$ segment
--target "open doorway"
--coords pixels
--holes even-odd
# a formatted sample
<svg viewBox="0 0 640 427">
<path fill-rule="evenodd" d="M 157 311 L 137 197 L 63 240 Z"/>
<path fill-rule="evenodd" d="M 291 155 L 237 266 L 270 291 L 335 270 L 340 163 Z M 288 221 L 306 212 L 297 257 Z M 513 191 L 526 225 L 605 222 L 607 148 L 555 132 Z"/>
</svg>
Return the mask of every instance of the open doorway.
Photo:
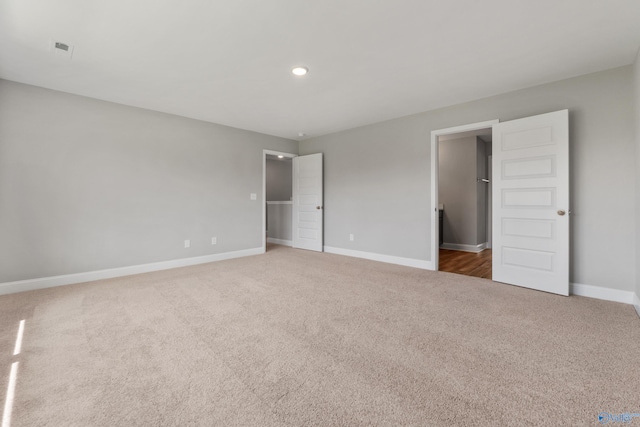
<svg viewBox="0 0 640 427">
<path fill-rule="evenodd" d="M 433 235 L 437 237 L 432 246 L 435 270 L 491 279 L 492 275 L 491 179 L 492 127 L 498 120 L 432 132 L 432 199 L 437 213 L 432 224 Z"/>
<path fill-rule="evenodd" d="M 567 109 L 503 122 L 496 120 L 431 131 L 431 256 L 434 270 L 440 269 L 439 238 L 439 141 L 442 136 L 488 128 L 492 128 L 492 211 L 491 245 L 492 251 L 491 278 L 495 281 L 562 295 L 569 295 L 569 271 L 570 267 L 569 234 L 570 223 L 569 219 L 569 112 Z"/>
<path fill-rule="evenodd" d="M 491 254 L 489 234 L 489 210 L 490 176 L 488 163 L 491 152 L 491 127 L 457 134 L 439 136 L 439 161 L 438 191 L 440 228 L 439 251 L 439 270 L 478 277 L 491 279 Z"/>
<path fill-rule="evenodd" d="M 287 153 L 264 150 L 263 159 L 263 193 L 264 197 L 263 206 L 263 246 L 266 252 L 271 245 L 279 245 L 292 246 L 292 237 L 293 225 L 292 221 L 293 197 L 293 171 L 292 160 L 296 155 Z"/>
</svg>

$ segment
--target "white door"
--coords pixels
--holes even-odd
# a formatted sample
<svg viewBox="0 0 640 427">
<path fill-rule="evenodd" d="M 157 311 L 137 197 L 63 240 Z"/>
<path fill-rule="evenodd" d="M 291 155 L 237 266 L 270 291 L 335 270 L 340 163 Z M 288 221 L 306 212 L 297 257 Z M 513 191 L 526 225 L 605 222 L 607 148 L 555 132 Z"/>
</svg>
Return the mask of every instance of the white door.
<svg viewBox="0 0 640 427">
<path fill-rule="evenodd" d="M 492 184 L 489 184 L 487 188 L 487 243 L 487 249 L 492 249 Z M 493 156 L 489 155 L 487 169 L 488 173 L 487 175 L 490 183 L 494 182 L 493 181 L 492 174 L 492 157 Z"/>
<path fill-rule="evenodd" d="M 293 158 L 293 247 L 323 252 L 323 153 L 301 156 Z"/>
<path fill-rule="evenodd" d="M 493 126 L 493 172 L 493 251 L 492 280 L 563 295 L 569 295 L 569 157 L 568 110 L 555 112 L 497 124 Z"/>
</svg>

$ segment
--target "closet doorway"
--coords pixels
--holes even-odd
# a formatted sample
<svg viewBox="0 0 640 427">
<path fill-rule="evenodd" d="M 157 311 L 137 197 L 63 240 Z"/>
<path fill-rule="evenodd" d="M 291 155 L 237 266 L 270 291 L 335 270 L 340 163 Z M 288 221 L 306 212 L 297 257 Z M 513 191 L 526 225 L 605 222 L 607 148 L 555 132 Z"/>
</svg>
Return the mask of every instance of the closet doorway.
<svg viewBox="0 0 640 427">
<path fill-rule="evenodd" d="M 264 150 L 263 159 L 263 193 L 264 197 L 263 210 L 263 246 L 266 252 L 271 245 L 279 245 L 292 246 L 293 219 L 293 168 L 292 161 L 296 154 Z"/>
<path fill-rule="evenodd" d="M 492 127 L 486 127 L 462 132 L 438 136 L 438 177 L 438 205 L 439 221 L 438 270 L 488 279 L 492 279 L 491 220 L 491 169 Z"/>
</svg>

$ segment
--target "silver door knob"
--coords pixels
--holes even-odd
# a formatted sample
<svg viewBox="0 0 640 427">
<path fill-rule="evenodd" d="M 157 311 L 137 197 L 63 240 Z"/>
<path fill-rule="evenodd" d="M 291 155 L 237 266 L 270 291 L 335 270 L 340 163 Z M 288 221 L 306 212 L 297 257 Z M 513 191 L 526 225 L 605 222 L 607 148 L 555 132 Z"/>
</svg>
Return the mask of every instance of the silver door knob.
<svg viewBox="0 0 640 427">
<path fill-rule="evenodd" d="M 559 216 L 563 216 L 567 213 L 563 210 L 558 210 L 557 213 Z"/>
</svg>

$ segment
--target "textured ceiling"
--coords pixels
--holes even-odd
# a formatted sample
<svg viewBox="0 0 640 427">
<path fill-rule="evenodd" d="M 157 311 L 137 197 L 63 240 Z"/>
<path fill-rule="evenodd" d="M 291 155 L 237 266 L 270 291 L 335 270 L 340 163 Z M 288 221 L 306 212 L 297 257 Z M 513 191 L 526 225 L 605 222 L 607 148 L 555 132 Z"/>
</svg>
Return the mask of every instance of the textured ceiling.
<svg viewBox="0 0 640 427">
<path fill-rule="evenodd" d="M 182 2 L 171 0 L 0 0 L 0 78 L 294 139 L 302 139 L 631 63 L 640 44 L 640 1 L 636 0 L 392 0 L 330 0 L 314 1 L 288 0 L 193 0 Z M 49 49 L 51 39 L 73 45 L 73 59 L 51 53 Z M 295 65 L 307 66 L 311 71 L 303 78 L 295 78 L 289 70 Z"/>
</svg>

